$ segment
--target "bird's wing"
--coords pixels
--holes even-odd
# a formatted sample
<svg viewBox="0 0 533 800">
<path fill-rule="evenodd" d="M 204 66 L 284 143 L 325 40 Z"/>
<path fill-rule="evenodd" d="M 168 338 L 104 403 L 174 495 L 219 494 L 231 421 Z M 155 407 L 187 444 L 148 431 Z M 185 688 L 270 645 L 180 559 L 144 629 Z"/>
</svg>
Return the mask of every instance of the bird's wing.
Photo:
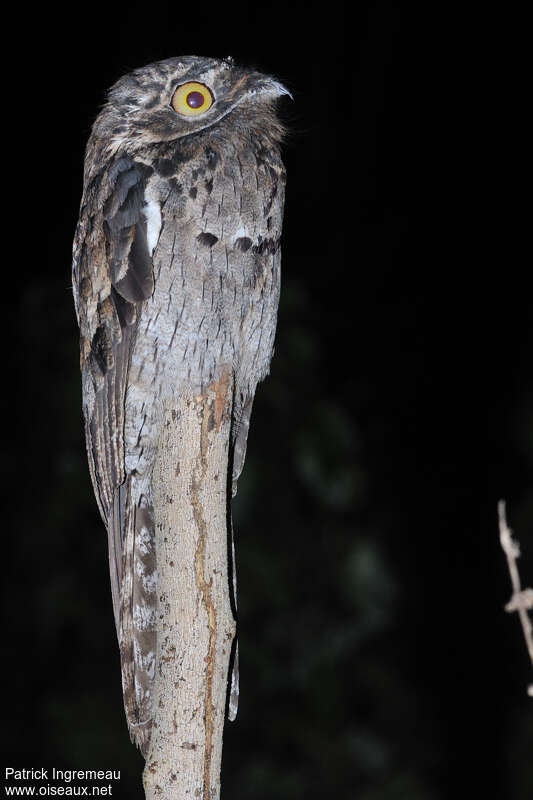
<svg viewBox="0 0 533 800">
<path fill-rule="evenodd" d="M 247 440 L 253 403 L 254 397 L 248 396 L 241 407 L 236 406 L 234 414 L 234 419 L 232 431 L 233 445 L 232 484 L 232 496 L 236 496 L 238 480 L 243 468 L 246 454 Z"/>
<path fill-rule="evenodd" d="M 279 287 L 280 252 L 279 247 L 282 226 L 285 172 L 282 164 L 279 160 L 269 165 L 263 180 L 265 195 L 264 214 L 268 220 L 263 235 L 259 237 L 261 244 L 252 249 L 255 271 L 259 274 L 265 274 L 271 270 L 273 283 L 271 289 L 274 300 L 266 323 L 261 313 L 261 321 L 267 357 L 266 366 L 260 374 L 260 380 L 266 375 L 273 351 Z M 233 412 L 232 437 L 232 498 L 236 495 L 238 482 L 245 460 L 249 428 L 257 379 L 251 388 L 245 380 L 242 389 L 236 393 Z M 239 694 L 239 661 L 238 642 L 236 637 L 230 667 L 231 680 L 228 689 L 227 716 L 232 722 L 237 717 Z M 237 619 L 237 583 L 233 527 L 231 527 L 231 567 L 232 607 Z"/>
<path fill-rule="evenodd" d="M 120 647 L 125 709 L 131 736 L 145 754 L 149 743 L 151 720 L 151 687 L 155 655 L 155 613 L 134 615 L 139 608 L 153 610 L 155 591 L 148 578 L 155 572 L 155 556 L 153 548 L 153 512 L 150 501 L 139 489 L 133 475 L 126 474 L 124 434 L 125 402 L 130 359 L 142 303 L 153 293 L 153 265 L 143 210 L 147 168 L 126 157 L 122 157 L 86 185 L 74 245 L 73 282 L 76 308 L 80 326 L 83 401 L 88 458 L 95 493 L 108 534 L 110 571 L 114 614 Z"/>
<path fill-rule="evenodd" d="M 243 469 L 246 452 L 247 439 L 254 396 L 248 396 L 242 406 L 235 404 L 232 431 L 232 497 L 236 496 L 238 479 Z M 228 691 L 227 716 L 230 721 L 234 721 L 237 717 L 239 698 L 239 661 L 238 642 L 236 637 L 230 663 L 230 680 Z M 232 607 L 233 614 L 237 619 L 237 581 L 233 525 L 230 514 L 231 536 L 231 552 L 229 562 L 231 571 Z"/>
<path fill-rule="evenodd" d="M 143 215 L 145 168 L 125 156 L 115 160 L 109 168 L 93 177 L 85 187 L 74 244 L 73 286 L 80 331 L 83 401 L 88 459 L 95 493 L 103 520 L 108 529 L 111 579 L 114 613 L 118 632 L 123 559 L 122 547 L 124 495 L 120 503 L 118 489 L 126 479 L 124 459 L 124 404 L 131 350 L 136 334 L 137 321 L 141 304 L 153 292 L 153 268 L 147 238 L 146 221 Z"/>
</svg>

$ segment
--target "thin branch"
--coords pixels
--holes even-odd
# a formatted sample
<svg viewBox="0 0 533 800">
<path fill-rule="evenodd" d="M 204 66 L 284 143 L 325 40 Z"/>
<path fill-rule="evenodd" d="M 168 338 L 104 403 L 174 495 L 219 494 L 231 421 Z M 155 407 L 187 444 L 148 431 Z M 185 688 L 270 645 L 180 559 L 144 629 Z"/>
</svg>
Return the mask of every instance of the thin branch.
<svg viewBox="0 0 533 800">
<path fill-rule="evenodd" d="M 533 663 L 533 628 L 527 610 L 533 608 L 533 589 L 528 588 L 524 590 L 521 589 L 521 583 L 516 561 L 520 554 L 519 543 L 512 538 L 512 532 L 507 523 L 506 516 L 505 501 L 500 500 L 498 504 L 499 530 L 501 546 L 506 556 L 513 592 L 511 599 L 505 607 L 506 611 L 511 612 L 518 611 L 526 644 L 532 665 Z M 533 685 L 529 685 L 528 690 L 528 695 L 533 697 Z"/>
</svg>

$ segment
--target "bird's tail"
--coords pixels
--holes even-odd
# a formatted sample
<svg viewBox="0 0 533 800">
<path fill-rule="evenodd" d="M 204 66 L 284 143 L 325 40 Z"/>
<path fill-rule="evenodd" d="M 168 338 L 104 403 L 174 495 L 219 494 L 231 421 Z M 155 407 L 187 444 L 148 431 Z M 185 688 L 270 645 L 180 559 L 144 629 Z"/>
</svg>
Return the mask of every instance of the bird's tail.
<svg viewBox="0 0 533 800">
<path fill-rule="evenodd" d="M 124 704 L 131 740 L 137 744 L 145 757 L 149 748 L 152 720 L 152 704 L 156 657 L 156 622 L 157 600 L 156 592 L 157 576 L 156 570 L 154 514 L 151 498 L 139 488 L 136 477 L 131 474 L 119 489 L 116 500 L 119 504 L 122 539 L 122 577 L 120 589 L 119 636 Z"/>
</svg>

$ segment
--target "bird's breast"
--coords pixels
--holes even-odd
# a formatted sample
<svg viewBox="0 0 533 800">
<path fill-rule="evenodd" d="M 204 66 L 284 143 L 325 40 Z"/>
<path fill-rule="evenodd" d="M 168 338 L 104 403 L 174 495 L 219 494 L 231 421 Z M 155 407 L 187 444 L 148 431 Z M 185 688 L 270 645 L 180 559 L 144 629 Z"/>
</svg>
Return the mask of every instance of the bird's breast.
<svg viewBox="0 0 533 800">
<path fill-rule="evenodd" d="M 225 161 L 207 156 L 180 170 L 179 176 L 160 176 L 156 170 L 145 190 L 145 215 L 149 245 L 155 242 L 153 252 L 154 291 L 151 297 L 143 303 L 128 377 L 126 429 L 131 428 L 131 440 L 140 426 L 146 431 L 155 410 L 166 397 L 179 394 L 187 387 L 198 393 L 209 385 L 220 368 L 230 365 L 235 372 L 249 375 L 244 379 L 256 383 L 267 371 L 272 352 L 279 288 L 279 235 L 281 228 L 281 203 L 271 201 L 281 190 L 268 172 L 262 174 L 255 160 L 249 155 Z"/>
</svg>

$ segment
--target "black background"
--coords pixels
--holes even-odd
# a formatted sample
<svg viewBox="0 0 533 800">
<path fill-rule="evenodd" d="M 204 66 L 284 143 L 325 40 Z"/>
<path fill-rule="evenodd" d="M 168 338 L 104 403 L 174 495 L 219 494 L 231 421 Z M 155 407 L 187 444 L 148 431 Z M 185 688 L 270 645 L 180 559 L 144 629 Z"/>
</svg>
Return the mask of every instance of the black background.
<svg viewBox="0 0 533 800">
<path fill-rule="evenodd" d="M 533 581 L 533 434 L 530 299 L 500 268 L 497 310 L 489 307 L 485 292 L 488 280 L 479 248 L 465 246 L 459 210 L 469 193 L 469 176 L 454 171 L 454 148 L 467 134 L 451 101 L 447 67 L 455 56 L 438 15 L 381 2 L 355 4 L 352 17 L 343 3 L 171 4 L 145 2 L 115 6 L 101 3 L 30 13 L 8 32 L 19 50 L 4 89 L 12 90 L 4 168 L 16 167 L 8 202 L 15 222 L 4 226 L 6 301 L 3 358 L 7 426 L 3 433 L 3 587 L 4 593 L 2 726 L 5 766 L 122 770 L 113 797 L 141 798 L 142 759 L 130 744 L 122 708 L 119 662 L 111 610 L 105 535 L 90 486 L 82 433 L 77 334 L 70 285 L 70 251 L 81 191 L 84 144 L 106 89 L 124 72 L 152 61 L 183 54 L 227 56 L 275 75 L 291 89 L 295 103 L 283 99 L 281 112 L 290 130 L 284 151 L 288 180 L 283 249 L 283 286 L 273 372 L 257 394 L 246 465 L 235 508 L 239 578 L 241 700 L 238 721 L 225 729 L 222 797 L 238 800 L 340 798 L 363 800 L 430 800 L 484 794 L 519 800 L 533 796 L 533 720 L 526 687 L 531 675 L 517 619 L 502 612 L 511 590 L 497 536 L 496 501 L 503 495 L 525 552 L 519 567 Z M 487 353 L 493 366 L 489 384 L 481 380 Z M 489 448 L 482 444 L 489 406 Z"/>
</svg>

